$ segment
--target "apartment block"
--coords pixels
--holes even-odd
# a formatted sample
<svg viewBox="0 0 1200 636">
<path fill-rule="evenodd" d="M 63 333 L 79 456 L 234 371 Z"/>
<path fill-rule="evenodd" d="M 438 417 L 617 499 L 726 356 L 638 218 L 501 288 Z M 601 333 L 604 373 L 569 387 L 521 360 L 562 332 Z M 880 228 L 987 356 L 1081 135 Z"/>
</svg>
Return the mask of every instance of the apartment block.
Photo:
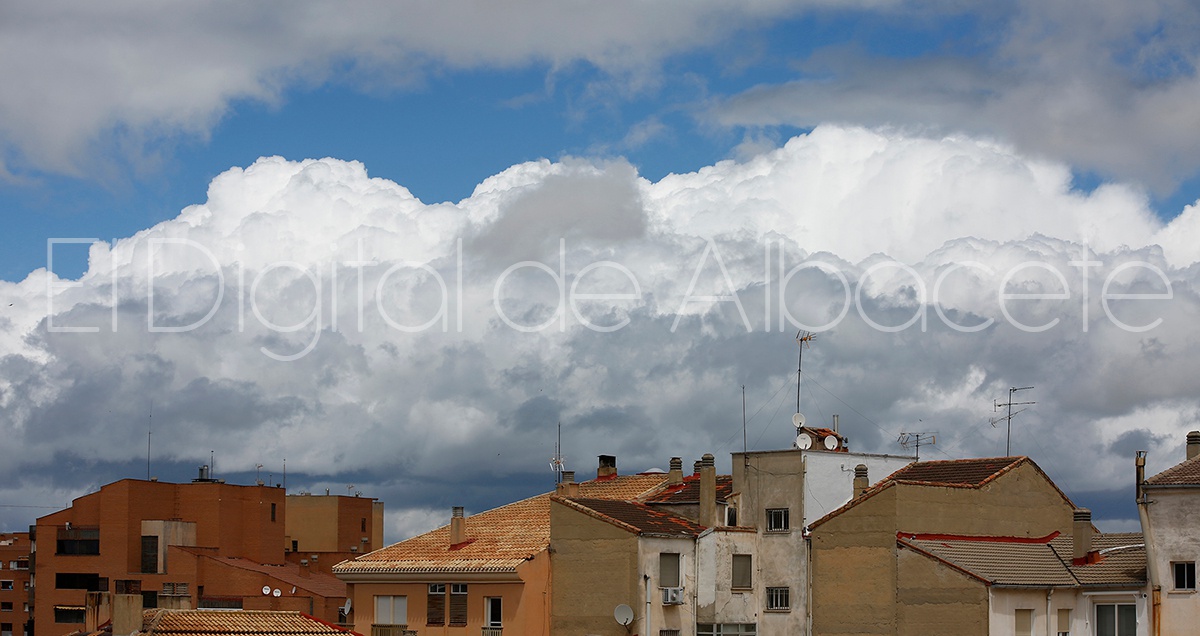
<svg viewBox="0 0 1200 636">
<path fill-rule="evenodd" d="M 26 636 L 31 633 L 30 592 L 31 564 L 31 543 L 29 533 L 0 533 L 0 636 Z"/>
</svg>

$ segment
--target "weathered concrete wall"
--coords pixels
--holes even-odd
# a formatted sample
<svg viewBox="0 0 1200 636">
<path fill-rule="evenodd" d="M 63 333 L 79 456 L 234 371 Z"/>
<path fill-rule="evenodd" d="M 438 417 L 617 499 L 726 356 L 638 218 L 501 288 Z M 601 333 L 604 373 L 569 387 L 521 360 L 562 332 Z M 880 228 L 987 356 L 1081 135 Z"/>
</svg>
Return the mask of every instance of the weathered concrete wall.
<svg viewBox="0 0 1200 636">
<path fill-rule="evenodd" d="M 1200 488 L 1171 489 L 1167 488 L 1147 488 L 1148 498 L 1153 502 L 1146 506 L 1149 527 L 1143 529 L 1147 542 L 1147 558 L 1153 562 L 1150 568 L 1157 578 L 1152 583 L 1160 588 L 1160 617 L 1162 634 L 1191 633 L 1200 623 L 1200 595 L 1193 591 L 1176 591 L 1171 562 L 1200 562 L 1200 534 L 1196 530 L 1200 525 Z"/>
<path fill-rule="evenodd" d="M 752 532 L 721 529 L 699 537 L 696 544 L 699 573 L 697 584 L 696 623 L 744 623 L 757 622 L 760 605 L 754 593 L 732 590 L 732 554 L 753 554 L 758 536 Z M 760 573 L 755 572 L 755 581 L 761 579 Z M 756 556 L 754 564 L 757 570 L 759 560 Z"/>
<path fill-rule="evenodd" d="M 988 590 L 985 584 L 926 556 L 907 549 L 899 549 L 897 554 L 896 633 L 901 636 L 927 636 L 933 634 L 953 634 L 957 636 L 988 636 Z"/>
<path fill-rule="evenodd" d="M 626 604 L 632 608 L 639 622 L 645 618 L 643 585 L 638 560 L 639 555 L 637 535 L 585 514 L 560 503 L 551 501 L 551 635 L 593 634 L 599 636 L 626 636 L 626 629 L 613 620 L 613 610 L 617 605 Z"/>
<path fill-rule="evenodd" d="M 639 542 L 639 558 L 642 574 L 650 577 L 649 584 L 650 596 L 649 601 L 650 629 L 639 628 L 641 633 L 656 633 L 665 629 L 679 630 L 681 636 L 695 635 L 695 603 L 697 592 L 697 567 L 696 542 L 690 538 L 665 538 L 643 537 Z M 662 553 L 680 553 L 680 582 L 684 590 L 684 603 L 680 605 L 663 605 L 661 590 L 663 586 L 659 578 L 659 558 Z M 647 606 L 643 596 L 641 608 L 633 608 L 639 617 L 643 615 Z"/>
</svg>

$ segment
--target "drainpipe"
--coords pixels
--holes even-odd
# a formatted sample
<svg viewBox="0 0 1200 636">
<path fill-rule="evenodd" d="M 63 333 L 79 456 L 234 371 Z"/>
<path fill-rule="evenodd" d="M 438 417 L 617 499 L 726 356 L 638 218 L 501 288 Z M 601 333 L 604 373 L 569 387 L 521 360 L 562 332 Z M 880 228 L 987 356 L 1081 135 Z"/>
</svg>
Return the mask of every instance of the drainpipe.
<svg viewBox="0 0 1200 636">
<path fill-rule="evenodd" d="M 1046 636 L 1054 636 L 1051 625 L 1051 601 L 1054 589 L 1048 587 L 1046 597 L 1046 613 L 1045 617 L 1046 627 Z"/>
<path fill-rule="evenodd" d="M 1147 573 L 1152 596 L 1150 612 L 1151 632 L 1152 636 L 1159 636 L 1161 627 L 1159 612 L 1160 608 L 1161 588 L 1158 570 L 1156 550 L 1150 550 L 1151 546 L 1157 546 L 1150 519 L 1148 506 L 1153 502 L 1149 500 L 1143 484 L 1146 452 L 1138 450 L 1135 459 L 1136 478 L 1140 481 L 1137 485 L 1137 504 L 1139 519 L 1143 533 L 1143 540 L 1146 547 L 1147 565 Z"/>
<path fill-rule="evenodd" d="M 651 620 L 652 598 L 649 591 L 650 587 L 649 585 L 650 579 L 649 575 L 644 574 L 644 581 L 646 601 L 646 606 L 644 622 L 645 622 L 645 634 L 649 635 L 651 632 Z"/>
</svg>

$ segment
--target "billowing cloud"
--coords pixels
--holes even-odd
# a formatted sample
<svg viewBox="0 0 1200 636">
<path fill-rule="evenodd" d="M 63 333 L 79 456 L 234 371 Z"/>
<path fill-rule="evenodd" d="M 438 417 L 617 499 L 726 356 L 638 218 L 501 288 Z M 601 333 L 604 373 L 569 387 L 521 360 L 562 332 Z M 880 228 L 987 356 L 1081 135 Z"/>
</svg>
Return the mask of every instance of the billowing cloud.
<svg viewBox="0 0 1200 636">
<path fill-rule="evenodd" d="M 1113 184 L 1087 194 L 1071 190 L 1068 168 L 964 135 L 935 139 L 856 128 L 822 127 L 764 154 L 650 182 L 624 162 L 575 160 L 518 164 L 480 183 L 472 196 L 456 204 L 428 205 L 354 161 L 264 159 L 214 178 L 205 201 L 131 237 L 91 247 L 89 271 L 80 281 L 62 281 L 40 269 L 19 282 L 0 282 L 0 303 L 8 307 L 0 334 L 0 480 L 9 501 L 58 500 L 113 478 L 140 475 L 151 421 L 158 465 L 201 464 L 214 452 L 226 474 L 253 475 L 257 463 L 278 468 L 285 457 L 293 488 L 354 488 L 388 501 L 393 529 L 413 530 L 453 504 L 478 509 L 548 488 L 557 423 L 561 422 L 568 466 L 586 475 L 598 453 L 616 453 L 623 471 L 663 466 L 671 455 L 725 457 L 742 446 L 741 386 L 747 386 L 749 447 L 786 448 L 792 438 L 797 328 L 817 331 L 815 346 L 805 352 L 802 408 L 812 421 L 827 423 L 836 412 L 855 450 L 897 453 L 900 431 L 939 431 L 934 457 L 1002 455 L 1006 428 L 991 408 L 1013 386 L 1037 386 L 1023 396 L 1038 403 L 1013 420 L 1013 452 L 1033 455 L 1073 497 L 1100 496 L 1129 483 L 1132 446 L 1146 446 L 1155 470 L 1177 461 L 1183 432 L 1200 425 L 1197 316 L 1198 228 L 1195 208 L 1166 224 L 1153 217 L 1138 189 Z M 0 509 L 0 521 L 21 519 L 24 509 Z"/>
</svg>

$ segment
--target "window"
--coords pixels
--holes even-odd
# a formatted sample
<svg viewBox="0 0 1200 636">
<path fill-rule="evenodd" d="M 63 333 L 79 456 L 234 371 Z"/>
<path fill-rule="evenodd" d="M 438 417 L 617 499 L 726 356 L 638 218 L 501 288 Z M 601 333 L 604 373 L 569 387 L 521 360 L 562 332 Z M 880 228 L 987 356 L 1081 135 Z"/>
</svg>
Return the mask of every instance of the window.
<svg viewBox="0 0 1200 636">
<path fill-rule="evenodd" d="M 407 596 L 374 596 L 375 611 L 373 623 L 381 625 L 407 625 Z"/>
<path fill-rule="evenodd" d="M 756 624 L 752 623 L 748 624 L 697 624 L 697 636 L 756 636 Z"/>
<path fill-rule="evenodd" d="M 270 505 L 270 522 L 276 522 L 276 516 L 277 504 L 272 502 Z"/>
<path fill-rule="evenodd" d="M 485 599 L 485 608 L 484 627 L 498 628 L 502 627 L 502 599 L 499 597 L 489 597 Z"/>
<path fill-rule="evenodd" d="M 360 521 L 360 531 L 362 532 L 366 532 L 367 528 L 366 527 L 366 518 L 361 518 Z"/>
<path fill-rule="evenodd" d="M 452 626 L 465 626 L 467 623 L 467 612 L 468 590 L 467 584 L 450 584 L 451 591 L 449 606 L 449 624 Z"/>
<path fill-rule="evenodd" d="M 1015 612 L 1015 632 L 1016 636 L 1032 636 L 1033 622 L 1033 610 L 1029 609 L 1017 609 Z"/>
<path fill-rule="evenodd" d="M 54 623 L 85 623 L 85 608 L 81 606 L 54 606 Z"/>
<path fill-rule="evenodd" d="M 736 527 L 738 525 L 737 514 L 737 509 L 731 506 L 726 508 L 726 526 Z"/>
<path fill-rule="evenodd" d="M 790 528 L 790 516 L 789 509 L 785 508 L 779 509 L 767 509 L 766 513 L 767 519 L 767 532 L 787 532 Z"/>
<path fill-rule="evenodd" d="M 446 590 L 444 584 L 429 584 L 428 588 L 427 605 L 427 625 L 445 625 L 446 601 Z"/>
<path fill-rule="evenodd" d="M 14 582 L 11 580 L 0 580 L 0 590 L 14 590 Z"/>
<path fill-rule="evenodd" d="M 1097 604 L 1096 609 L 1096 636 L 1135 636 L 1137 623 L 1135 606 L 1131 604 Z"/>
<path fill-rule="evenodd" d="M 291 551 L 294 552 L 298 552 L 298 540 L 292 540 L 291 543 Z"/>
<path fill-rule="evenodd" d="M 29 558 L 19 558 L 14 562 L 13 569 L 21 570 L 29 570 Z"/>
<path fill-rule="evenodd" d="M 92 591 L 107 591 L 107 580 L 94 573 L 55 573 L 55 589 L 74 589 Z"/>
<path fill-rule="evenodd" d="M 57 529 L 56 553 L 60 555 L 100 555 L 100 532 L 98 527 L 64 527 Z"/>
<path fill-rule="evenodd" d="M 1193 591 L 1196 589 L 1196 573 L 1195 562 L 1173 562 L 1172 567 L 1174 578 L 1174 589 Z"/>
<path fill-rule="evenodd" d="M 158 573 L 158 536 L 141 536 L 141 558 L 140 571 L 143 573 Z"/>
<path fill-rule="evenodd" d="M 11 623 L 0 623 L 0 636 L 13 636 Z"/>
<path fill-rule="evenodd" d="M 680 578 L 680 554 L 676 553 L 660 553 L 659 574 L 659 587 L 681 587 Z"/>
<path fill-rule="evenodd" d="M 5 601 L 0 603 L 0 611 L 5 612 L 9 612 L 13 611 L 13 603 L 11 602 Z"/>
<path fill-rule="evenodd" d="M 790 588 L 786 587 L 766 587 L 767 597 L 767 610 L 784 611 L 790 610 Z"/>
<path fill-rule="evenodd" d="M 158 607 L 158 594 L 154 591 L 143 591 L 141 595 L 143 600 L 143 609 L 153 609 Z"/>
<path fill-rule="evenodd" d="M 162 596 L 188 596 L 189 594 L 188 583 L 184 582 L 175 583 L 165 582 L 162 585 Z"/>
<path fill-rule="evenodd" d="M 734 589 L 748 589 L 752 588 L 752 556 L 743 554 L 734 554 L 732 557 L 732 576 L 731 587 Z"/>
<path fill-rule="evenodd" d="M 1057 612 L 1057 636 L 1070 636 L 1071 613 L 1071 609 L 1059 609 Z"/>
<path fill-rule="evenodd" d="M 659 629 L 659 636 L 680 636 L 680 630 L 676 629 Z"/>
</svg>

